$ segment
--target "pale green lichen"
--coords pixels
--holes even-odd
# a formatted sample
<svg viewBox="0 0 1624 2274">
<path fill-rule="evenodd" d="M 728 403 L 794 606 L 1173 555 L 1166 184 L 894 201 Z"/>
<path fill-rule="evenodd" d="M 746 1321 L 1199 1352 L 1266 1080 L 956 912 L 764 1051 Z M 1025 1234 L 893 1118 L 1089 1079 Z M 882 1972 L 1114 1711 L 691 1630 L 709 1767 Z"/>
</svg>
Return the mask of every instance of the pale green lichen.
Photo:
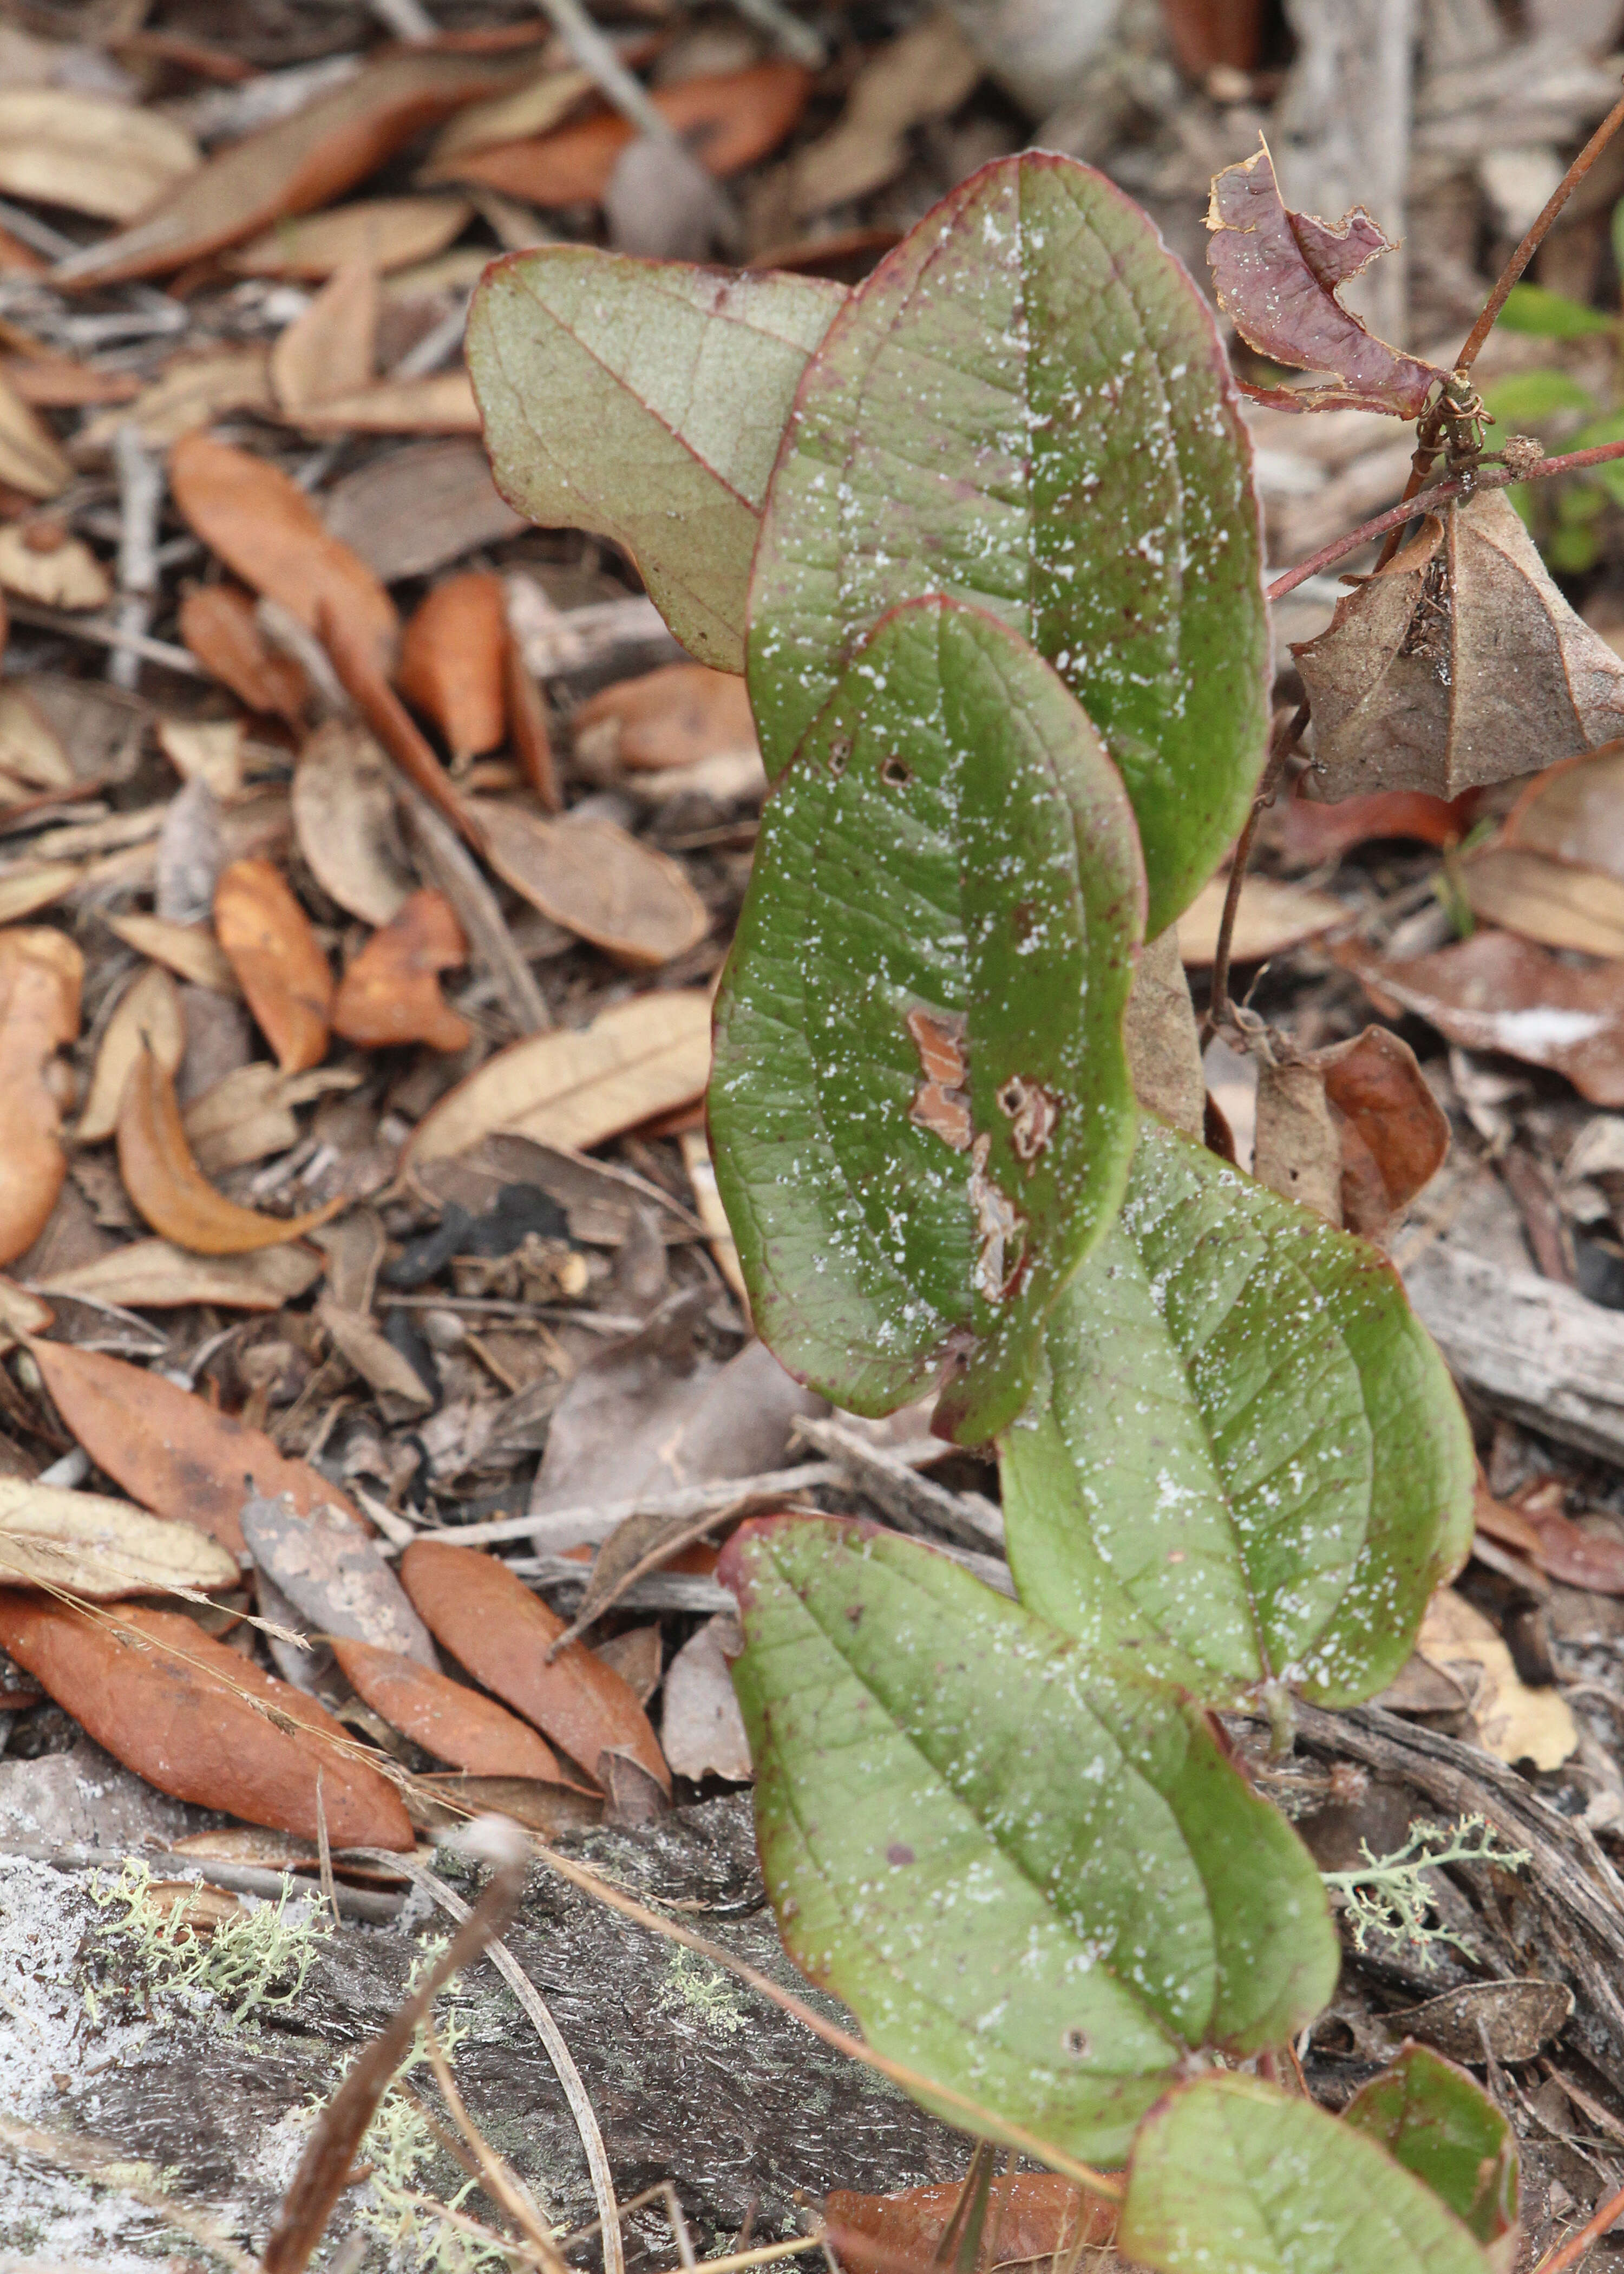
<svg viewBox="0 0 1624 2274">
<path fill-rule="evenodd" d="M 1449 1828 L 1429 1821 L 1412 1824 L 1409 1838 L 1399 1849 L 1379 1859 L 1363 1841 L 1364 1865 L 1352 1870 L 1320 1874 L 1327 1889 L 1343 1894 L 1356 1949 L 1364 1952 L 1373 1932 L 1415 1946 L 1447 1943 L 1475 1956 L 1465 1939 L 1443 1925 L 1428 1922 L 1435 1900 L 1424 1874 L 1461 1863 L 1490 1863 L 1512 1870 L 1530 1862 L 1530 1851 L 1511 1849 L 1482 1815 L 1468 1815 Z"/>
<path fill-rule="evenodd" d="M 679 1944 L 669 1950 L 667 1978 L 658 1992 L 658 2005 L 664 2011 L 685 2013 L 712 2031 L 726 2036 L 733 2036 L 748 2027 L 748 2014 L 739 1989 L 723 1969 Z"/>
<path fill-rule="evenodd" d="M 235 2031 L 257 2008 L 289 2006 L 299 1998 L 316 1953 L 331 1931 L 330 1924 L 305 1895 L 297 1896 L 286 1876 L 276 1901 L 250 1903 L 242 1915 L 200 1934 L 186 1920 L 184 1905 L 160 1903 L 151 1894 L 151 1872 L 145 1861 L 126 1856 L 117 1879 L 106 1883 L 99 1871 L 93 1875 L 88 1892 L 101 1909 L 122 1903 L 124 1914 L 98 1929 L 100 1938 L 129 1939 L 151 1989 L 191 2001 L 199 1998 L 236 2001 L 225 2025 Z M 94 2006 L 94 1992 L 86 1986 L 86 2006 Z"/>
</svg>

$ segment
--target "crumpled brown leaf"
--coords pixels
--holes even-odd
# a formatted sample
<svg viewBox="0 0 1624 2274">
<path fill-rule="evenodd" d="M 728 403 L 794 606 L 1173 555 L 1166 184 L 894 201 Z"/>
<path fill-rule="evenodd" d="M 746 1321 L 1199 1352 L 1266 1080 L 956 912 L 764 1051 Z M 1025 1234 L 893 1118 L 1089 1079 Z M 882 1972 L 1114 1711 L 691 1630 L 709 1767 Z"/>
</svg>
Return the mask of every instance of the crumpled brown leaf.
<svg viewBox="0 0 1624 2274">
<path fill-rule="evenodd" d="M 1449 1121 L 1428 1088 L 1410 1045 L 1387 1028 L 1372 1026 L 1355 1037 L 1286 1063 L 1260 1068 L 1252 1173 L 1259 1182 L 1313 1209 L 1332 1224 L 1375 1240 L 1442 1164 L 1449 1148 Z"/>
<path fill-rule="evenodd" d="M 11 1262 L 32 1246 L 51 1214 L 65 1175 L 66 1162 L 60 1138 L 60 1106 L 50 1076 L 57 1050 L 76 1040 L 84 962 L 76 945 L 64 933 L 41 926 L 0 930 L 0 1263 Z"/>
<path fill-rule="evenodd" d="M 410 895 L 389 922 L 375 932 L 345 971 L 333 1006 L 333 1028 L 343 1038 L 365 1048 L 393 1047 L 418 1040 L 442 1051 L 461 1051 L 472 1038 L 472 1027 L 443 1000 L 437 975 L 467 961 L 467 945 L 454 909 L 442 892 L 425 887 Z"/>
<path fill-rule="evenodd" d="M 1421 536 L 1339 603 L 1331 627 L 1312 642 L 1292 646 L 1314 714 L 1315 794 L 1334 801 L 1375 789 L 1421 788 L 1450 799 L 1474 785 L 1502 780 L 1588 749 L 1624 727 L 1624 661 L 1575 614 L 1551 579 L 1522 522 L 1500 490 L 1448 504 L 1441 516 L 1427 516 Z"/>
<path fill-rule="evenodd" d="M 1337 384 L 1299 390 L 1243 388 L 1248 396 L 1289 410 L 1359 408 L 1418 418 L 1434 387 L 1446 384 L 1451 374 L 1378 339 L 1339 302 L 1335 292 L 1394 245 L 1363 207 L 1356 207 L 1336 226 L 1285 208 L 1265 142 L 1252 158 L 1225 169 L 1214 177 L 1207 225 L 1212 236 L 1207 250 L 1218 301 L 1247 343 L 1280 363 L 1304 370 L 1335 373 Z"/>
</svg>

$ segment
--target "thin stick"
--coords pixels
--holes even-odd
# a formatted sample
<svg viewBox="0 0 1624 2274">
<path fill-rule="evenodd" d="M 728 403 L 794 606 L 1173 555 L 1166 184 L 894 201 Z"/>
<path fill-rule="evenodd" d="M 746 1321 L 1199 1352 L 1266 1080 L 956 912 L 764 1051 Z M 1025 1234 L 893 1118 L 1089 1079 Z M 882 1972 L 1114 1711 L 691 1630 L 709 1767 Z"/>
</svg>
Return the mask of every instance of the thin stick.
<svg viewBox="0 0 1624 2274">
<path fill-rule="evenodd" d="M 1624 2189 L 1620 2189 L 1604 2202 L 1592 2215 L 1590 2219 L 1557 2250 L 1540 2261 L 1534 2274 L 1561 2274 L 1585 2255 L 1590 2244 L 1604 2233 L 1624 2210 Z"/>
<path fill-rule="evenodd" d="M 585 1598 L 570 1624 L 556 1638 L 545 1654 L 545 1662 L 550 1666 L 567 1645 L 579 1639 L 582 1634 L 620 1600 L 639 1580 L 657 1571 L 676 1554 L 703 1539 L 705 1534 L 741 1510 L 746 1502 L 737 1501 L 712 1512 L 707 1512 L 687 1522 L 681 1522 L 612 1581 L 605 1592 L 594 1596 L 592 1577 L 589 1577 Z"/>
<path fill-rule="evenodd" d="M 1624 458 L 1624 440 L 1545 458 L 1517 470 L 1486 463 L 1458 477 L 1447 479 L 1385 511 L 1322 547 L 1320 551 L 1276 578 L 1266 590 L 1270 602 L 1280 599 L 1314 575 L 1375 538 L 1462 495 L 1509 486 L 1515 482 L 1539 480 Z"/>
<path fill-rule="evenodd" d="M 520 2229 L 545 2263 L 560 2274 L 568 2274 L 567 2263 L 523 2183 L 485 2139 L 470 2118 L 430 2013 L 422 2024 L 425 2042 L 435 2077 L 452 2118 L 472 2155 L 481 2185 Z"/>
<path fill-rule="evenodd" d="M 159 585 L 156 555 L 160 517 L 166 483 L 163 461 L 147 448 L 134 420 L 126 418 L 116 428 L 112 450 L 118 480 L 120 530 L 117 559 L 117 578 L 120 594 L 116 617 L 117 628 L 126 636 L 145 636 L 148 631 Z M 140 657 L 132 646 L 122 644 L 110 647 L 106 675 L 113 683 L 129 691 L 138 683 Z"/>
<path fill-rule="evenodd" d="M 1242 887 L 1263 813 L 1274 800 L 1286 761 L 1310 721 L 1310 705 L 1304 701 L 1274 734 L 1256 795 L 1232 859 L 1215 949 L 1209 1005 L 1201 1035 L 1203 1047 L 1230 1012 L 1229 985 L 1233 934 Z"/>
<path fill-rule="evenodd" d="M 537 2029 L 563 2089 L 585 2151 L 601 2225 L 605 2274 L 625 2274 L 624 2253 L 612 2174 L 598 2120 L 574 2059 L 548 2007 L 500 1939 L 491 1941 L 487 1953 Z M 451 1917 L 464 1922 L 470 1916 L 469 1907 L 437 1875 L 410 1859 L 401 1858 L 401 1865 Z"/>
</svg>

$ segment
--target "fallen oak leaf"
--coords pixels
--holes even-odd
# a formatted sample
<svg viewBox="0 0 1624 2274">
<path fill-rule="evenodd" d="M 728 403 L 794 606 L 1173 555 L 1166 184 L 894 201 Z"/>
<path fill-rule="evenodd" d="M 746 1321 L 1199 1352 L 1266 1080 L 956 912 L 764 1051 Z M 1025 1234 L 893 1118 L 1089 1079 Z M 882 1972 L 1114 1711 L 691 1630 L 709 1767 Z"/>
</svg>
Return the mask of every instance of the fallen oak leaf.
<svg viewBox="0 0 1624 2274">
<path fill-rule="evenodd" d="M 1376 1238 L 1441 1169 L 1451 1142 L 1448 1119 L 1427 1085 L 1410 1045 L 1387 1028 L 1371 1026 L 1356 1037 L 1313 1054 L 1342 1141 L 1340 1189 L 1341 1219 L 1344 1228 L 1365 1238 Z"/>
<path fill-rule="evenodd" d="M 457 368 L 415 378 L 387 378 L 314 402 L 298 414 L 301 428 L 312 435 L 360 433 L 432 435 L 478 434 L 482 429 L 479 412 L 466 371 Z"/>
<path fill-rule="evenodd" d="M 359 723 L 333 719 L 319 728 L 303 746 L 295 772 L 290 801 L 298 850 L 322 889 L 346 912 L 375 927 L 389 923 L 411 893 L 414 881 L 397 826 L 395 772 L 385 752 Z"/>
<path fill-rule="evenodd" d="M 0 588 L 21 599 L 68 612 L 97 610 L 110 599 L 115 587 L 107 568 L 85 542 L 52 521 L 36 521 L 0 526 Z"/>
<path fill-rule="evenodd" d="M 407 623 L 395 680 L 402 696 L 440 729 L 457 768 L 502 742 L 506 719 L 505 677 L 509 643 L 502 580 L 486 571 L 459 574 L 433 588 Z"/>
<path fill-rule="evenodd" d="M 268 1675 L 179 1615 L 132 1606 L 109 1618 L 14 1590 L 0 1589 L 0 1645 L 114 1758 L 170 1796 L 313 1840 L 321 1823 L 334 1846 L 369 1846 L 405 1852 L 416 1844 L 409 1819 L 394 1786 L 357 1756 L 360 1750 L 338 1721 L 313 1700 Z"/>
<path fill-rule="evenodd" d="M 555 816 L 563 810 L 564 802 L 553 759 L 545 698 L 538 681 L 526 662 L 523 644 L 508 621 L 504 649 L 504 688 L 510 739 L 523 775 L 545 813 Z"/>
<path fill-rule="evenodd" d="M 409 1545 L 401 1560 L 401 1582 L 435 1638 L 484 1685 L 521 1713 L 593 1776 L 604 1751 L 624 1751 L 670 1796 L 671 1777 L 650 1725 L 622 1678 L 580 1643 L 568 1644 L 551 1664 L 547 1653 L 565 1630 L 565 1623 L 495 1556 L 420 1538 Z"/>
<path fill-rule="evenodd" d="M 226 1200 L 202 1175 L 187 1143 L 172 1080 L 149 1048 L 144 1048 L 127 1079 L 117 1130 L 119 1171 L 131 1202 L 152 1229 L 177 1246 L 204 1255 L 241 1254 L 303 1237 L 350 1204 L 345 1193 L 302 1216 L 276 1219 Z"/>
<path fill-rule="evenodd" d="M 331 971 L 307 916 L 277 867 L 264 859 L 243 859 L 229 863 L 222 872 L 214 891 L 214 919 L 216 936 L 252 1013 L 284 1073 L 301 1073 L 317 1066 L 326 1055 L 335 991 Z"/>
<path fill-rule="evenodd" d="M 581 757 L 605 757 L 614 766 L 652 771 L 684 766 L 719 755 L 756 749 L 756 736 L 748 691 L 739 675 L 695 663 L 679 663 L 616 683 L 589 697 L 574 714 L 575 748 Z"/>
<path fill-rule="evenodd" d="M 125 915 L 104 915 L 109 928 L 126 945 L 192 983 L 235 998 L 241 993 L 235 974 L 212 933 L 201 926 L 175 922 L 163 918 L 136 913 Z"/>
<path fill-rule="evenodd" d="M 1470 825 L 1477 800 L 1470 792 L 1452 802 L 1420 791 L 1383 790 L 1327 802 L 1304 794 L 1314 779 L 1311 772 L 1299 785 L 1296 794 L 1279 809 L 1269 834 L 1281 854 L 1293 863 L 1312 867 L 1364 844 L 1387 839 L 1414 840 L 1443 851 L 1458 843 Z"/>
<path fill-rule="evenodd" d="M 964 2190 L 961 2181 L 917 2187 L 890 2195 L 869 2195 L 842 2189 L 831 2190 L 825 2200 L 825 2221 L 841 2263 L 854 2274 L 922 2274 L 940 2263 L 938 2248 L 952 2223 Z M 1079 2247 L 1108 2245 L 1116 2225 L 1116 2206 L 1085 2194 L 1075 2183 L 1048 2172 L 1017 2172 L 991 2178 L 983 2227 L 990 2264 L 1056 2257 L 1068 2263 Z"/>
<path fill-rule="evenodd" d="M 297 220 L 284 220 L 226 254 L 223 265 L 235 275 L 267 276 L 289 280 L 324 281 L 352 260 L 363 259 L 381 273 L 429 260 L 459 235 L 473 211 L 467 199 L 445 194 L 362 200 L 314 212 Z"/>
<path fill-rule="evenodd" d="M 424 1668 L 437 1665 L 430 1634 L 412 1608 L 396 1576 L 372 1540 L 327 1504 L 301 1514 L 288 1498 L 254 1496 L 246 1499 L 238 1519 L 254 1562 L 312 1629 L 328 1641 L 342 1638 L 368 1643 L 403 1655 Z"/>
<path fill-rule="evenodd" d="M 247 1496 L 289 1497 L 302 1513 L 334 1505 L 364 1533 L 370 1528 L 346 1495 L 303 1460 L 284 1457 L 264 1432 L 247 1426 L 176 1382 L 103 1352 L 83 1350 L 69 1344 L 34 1339 L 27 1344 L 52 1402 L 72 1436 L 95 1465 L 145 1507 L 202 1528 L 236 1556 L 247 1553 L 239 1513 Z"/>
<path fill-rule="evenodd" d="M 1206 224 L 1212 234 L 1207 250 L 1219 305 L 1248 344 L 1277 362 L 1297 368 L 1335 373 L 1338 384 L 1299 390 L 1242 388 L 1251 398 L 1293 411 L 1347 407 L 1384 411 L 1408 420 L 1418 419 L 1434 389 L 1450 386 L 1450 373 L 1399 350 L 1372 335 L 1337 298 L 1337 288 L 1359 275 L 1376 256 L 1395 247 L 1363 207 L 1355 207 L 1336 227 L 1285 208 L 1267 147 L 1261 138 L 1259 152 L 1214 176 Z"/>
<path fill-rule="evenodd" d="M 0 1585 L 9 1588 L 37 1586 L 97 1600 L 178 1591 L 210 1592 L 235 1587 L 240 1577 L 237 1558 L 202 1530 L 106 1496 L 8 1477 L 0 1479 Z"/>
<path fill-rule="evenodd" d="M 314 1251 L 291 1243 L 240 1256 L 204 1258 L 155 1238 L 132 1241 L 84 1264 L 49 1275 L 50 1286 L 61 1294 L 130 1308 L 173 1308 L 200 1303 L 229 1310 L 274 1312 L 297 1299 L 323 1275 L 323 1260 Z"/>
<path fill-rule="evenodd" d="M 79 950 L 64 933 L 43 927 L 0 930 L 0 1265 L 11 1262 L 31 1247 L 50 1217 L 66 1174 L 58 1096 L 51 1080 L 56 1052 L 78 1038 L 83 961 Z"/>
<path fill-rule="evenodd" d="M 0 373 L 0 483 L 30 498 L 42 500 L 58 496 L 73 478 L 73 470 L 47 424 L 17 393 L 4 375 Z"/>
<path fill-rule="evenodd" d="M 324 401 L 368 387 L 373 380 L 380 296 L 378 271 L 369 260 L 358 256 L 345 263 L 330 276 L 303 312 L 280 333 L 270 352 L 269 372 L 279 407 L 284 418 L 298 425 Z"/>
<path fill-rule="evenodd" d="M 190 133 L 156 110 L 71 87 L 11 86 L 0 92 L 0 191 L 19 199 L 41 200 L 102 220 L 128 222 L 198 168 L 201 155 Z"/>
<path fill-rule="evenodd" d="M 467 945 L 451 904 L 441 892 L 428 887 L 410 895 L 387 924 L 375 933 L 344 973 L 335 999 L 331 1019 L 335 1033 L 362 1048 L 387 1048 L 417 1041 L 447 1053 L 462 1050 L 472 1038 L 472 1027 L 443 1001 L 436 975 L 467 961 Z"/>
<path fill-rule="evenodd" d="M 388 1723 L 431 1754 L 468 1773 L 490 1776 L 513 1776 L 570 1786 L 550 1748 L 534 1728 L 489 1698 L 398 1653 L 343 1637 L 333 1637 L 331 1645 L 339 1667 L 359 1697 Z"/>
<path fill-rule="evenodd" d="M 489 865 L 502 880 L 547 918 L 597 945 L 625 968 L 654 969 L 695 947 L 710 929 L 710 913 L 679 864 L 605 818 L 547 820 L 517 805 L 481 799 L 474 803 Z"/>
<path fill-rule="evenodd" d="M 127 1077 L 143 1047 L 149 1047 L 169 1074 L 177 1073 L 185 1048 L 185 1025 L 180 998 L 169 973 L 157 964 L 147 964 L 124 995 L 103 1031 L 86 1096 L 73 1133 L 79 1145 L 102 1141 L 114 1133 Z"/>
<path fill-rule="evenodd" d="M 374 647 L 342 611 L 319 603 L 316 626 L 341 683 L 381 744 L 401 771 L 477 853 L 485 847 L 479 824 L 384 676 Z"/>
<path fill-rule="evenodd" d="M 203 667 L 254 712 L 279 714 L 296 728 L 301 724 L 311 693 L 304 672 L 295 659 L 270 650 L 259 623 L 252 599 L 237 586 L 192 586 L 181 599 L 177 623 L 182 641 Z"/>
<path fill-rule="evenodd" d="M 1475 917 L 1545 946 L 1611 959 L 1624 959 L 1624 881 L 1598 870 L 1501 841 L 1480 847 L 1455 864 L 1454 877 Z"/>
<path fill-rule="evenodd" d="M 1536 1480 L 1518 1492 L 1514 1507 L 1496 1512 L 1521 1522 L 1533 1536 L 1532 1558 L 1541 1570 L 1562 1584 L 1615 1596 L 1624 1595 L 1624 1545 L 1610 1533 L 1588 1533 L 1566 1513 L 1568 1486 L 1560 1477 Z M 1483 1524 L 1483 1508 L 1479 1500 L 1478 1522 Z"/>
</svg>

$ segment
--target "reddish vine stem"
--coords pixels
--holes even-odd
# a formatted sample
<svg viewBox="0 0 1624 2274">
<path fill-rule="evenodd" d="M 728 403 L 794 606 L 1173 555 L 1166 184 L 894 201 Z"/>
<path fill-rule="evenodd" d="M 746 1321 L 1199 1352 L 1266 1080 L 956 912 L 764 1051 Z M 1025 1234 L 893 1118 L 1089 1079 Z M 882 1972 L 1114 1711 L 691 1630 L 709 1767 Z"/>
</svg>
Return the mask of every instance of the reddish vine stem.
<svg viewBox="0 0 1624 2274">
<path fill-rule="evenodd" d="M 1540 2261 L 1534 2274 L 1562 2274 L 1587 2252 L 1590 2245 L 1605 2233 L 1624 2209 L 1624 2189 L 1620 2189 L 1601 2204 L 1588 2221 L 1557 2250 Z"/>
<path fill-rule="evenodd" d="M 1229 1013 L 1229 983 L 1233 933 L 1242 888 L 1263 812 L 1273 802 L 1287 759 L 1310 720 L 1310 705 L 1305 702 L 1275 731 L 1252 809 L 1236 847 L 1229 876 L 1214 953 L 1209 1006 L 1200 1035 L 1203 1048 Z"/>
<path fill-rule="evenodd" d="M 1347 556 L 1371 540 L 1452 500 L 1476 492 L 1508 486 L 1515 481 L 1543 479 L 1624 457 L 1624 441 L 1616 441 L 1543 459 L 1515 470 L 1495 464 L 1485 464 L 1420 492 L 1337 538 L 1274 581 L 1267 589 L 1267 599 L 1275 601 L 1323 568 Z"/>
</svg>

